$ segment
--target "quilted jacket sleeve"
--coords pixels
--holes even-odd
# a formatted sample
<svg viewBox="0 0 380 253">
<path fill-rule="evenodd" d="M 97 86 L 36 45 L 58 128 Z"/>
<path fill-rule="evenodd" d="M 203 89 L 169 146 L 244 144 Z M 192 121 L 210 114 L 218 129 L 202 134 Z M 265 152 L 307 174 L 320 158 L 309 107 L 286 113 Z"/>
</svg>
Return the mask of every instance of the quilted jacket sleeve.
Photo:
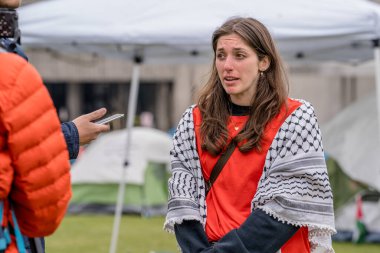
<svg viewBox="0 0 380 253">
<path fill-rule="evenodd" d="M 9 196 L 17 217 L 22 233 L 27 236 L 34 237 L 47 236 L 55 231 L 65 214 L 71 195 L 70 176 L 68 154 L 57 114 L 50 97 L 37 71 L 29 64 L 19 57 L 12 54 L 1 54 L 0 59 L 0 65 L 9 67 L 0 69 L 0 116 L 1 124 L 5 132 L 3 154 L 9 156 L 11 166 L 13 170 L 13 178 L 7 178 L 13 182 Z"/>
</svg>

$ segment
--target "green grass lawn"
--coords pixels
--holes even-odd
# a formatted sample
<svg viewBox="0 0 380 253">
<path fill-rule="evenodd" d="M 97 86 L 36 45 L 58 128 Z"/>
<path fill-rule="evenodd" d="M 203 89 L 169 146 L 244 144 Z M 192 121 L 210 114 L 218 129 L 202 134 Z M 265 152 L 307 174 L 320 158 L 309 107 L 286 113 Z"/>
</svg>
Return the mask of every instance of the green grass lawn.
<svg viewBox="0 0 380 253">
<path fill-rule="evenodd" d="M 66 216 L 60 227 L 54 234 L 46 239 L 46 243 L 47 253 L 108 253 L 109 249 L 113 224 L 113 216 Z M 142 218 L 138 216 L 123 216 L 120 228 L 117 253 L 176 253 L 178 252 L 174 235 L 164 232 L 162 228 L 164 219 L 163 217 L 147 218 Z M 334 248 L 337 253 L 380 253 L 380 244 L 376 245 L 356 245 L 349 243 L 334 243 Z"/>
<path fill-rule="evenodd" d="M 66 216 L 58 230 L 51 236 L 46 239 L 46 253 L 108 253 L 109 250 L 114 218 L 111 215 L 107 216 L 88 216 L 82 215 L 80 216 Z M 121 221 L 120 228 L 117 253 L 148 253 L 152 252 L 169 253 L 174 253 L 178 252 L 174 235 L 168 233 L 163 230 L 164 217 L 146 218 L 142 218 L 138 216 L 123 216 Z"/>
</svg>

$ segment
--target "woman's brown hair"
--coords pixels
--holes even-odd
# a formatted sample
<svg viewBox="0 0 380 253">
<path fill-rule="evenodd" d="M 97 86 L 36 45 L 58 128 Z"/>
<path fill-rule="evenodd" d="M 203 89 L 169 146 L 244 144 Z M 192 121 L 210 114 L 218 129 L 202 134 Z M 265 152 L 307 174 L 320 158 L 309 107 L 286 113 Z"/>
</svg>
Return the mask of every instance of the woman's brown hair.
<svg viewBox="0 0 380 253">
<path fill-rule="evenodd" d="M 284 70 L 282 62 L 269 32 L 265 26 L 260 22 L 252 18 L 247 18 L 237 17 L 228 20 L 212 34 L 212 45 L 214 53 L 214 60 L 209 79 L 201 91 L 199 96 L 198 103 L 202 116 L 201 132 L 202 148 L 215 156 L 225 149 L 229 140 L 229 135 L 227 127 L 229 117 L 231 114 L 229 97 L 223 88 L 216 69 L 215 62 L 217 42 L 221 36 L 236 34 L 240 36 L 257 54 L 260 60 L 267 56 L 271 64 L 258 80 L 255 96 L 251 100 L 249 118 L 243 131 L 238 134 L 234 139 L 237 143 L 240 151 L 245 152 L 255 149 L 260 150 L 265 127 L 272 118 L 279 113 L 281 107 L 286 101 L 288 94 L 288 83 L 287 76 Z"/>
</svg>

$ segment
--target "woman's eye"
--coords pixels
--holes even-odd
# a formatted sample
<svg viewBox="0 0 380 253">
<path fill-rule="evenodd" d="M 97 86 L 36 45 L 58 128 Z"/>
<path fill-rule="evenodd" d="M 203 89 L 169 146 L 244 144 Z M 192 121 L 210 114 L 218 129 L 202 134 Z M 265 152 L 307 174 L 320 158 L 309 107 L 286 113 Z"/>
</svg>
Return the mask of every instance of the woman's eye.
<svg viewBox="0 0 380 253">
<path fill-rule="evenodd" d="M 245 55 L 243 54 L 238 54 L 237 53 L 236 58 L 241 59 L 245 58 Z"/>
<path fill-rule="evenodd" d="M 224 59 L 225 57 L 225 55 L 221 53 L 218 53 L 217 55 L 217 59 Z"/>
</svg>

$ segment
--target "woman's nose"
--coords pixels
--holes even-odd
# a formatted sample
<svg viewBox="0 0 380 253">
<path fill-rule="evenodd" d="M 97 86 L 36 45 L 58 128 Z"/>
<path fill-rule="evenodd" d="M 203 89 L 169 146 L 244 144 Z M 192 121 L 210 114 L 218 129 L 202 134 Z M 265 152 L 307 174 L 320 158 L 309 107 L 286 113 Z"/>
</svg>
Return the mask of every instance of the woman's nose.
<svg viewBox="0 0 380 253">
<path fill-rule="evenodd" d="M 228 56 L 229 57 L 226 57 L 224 64 L 224 69 L 227 71 L 229 71 L 233 69 L 233 61 L 232 57 Z"/>
</svg>

